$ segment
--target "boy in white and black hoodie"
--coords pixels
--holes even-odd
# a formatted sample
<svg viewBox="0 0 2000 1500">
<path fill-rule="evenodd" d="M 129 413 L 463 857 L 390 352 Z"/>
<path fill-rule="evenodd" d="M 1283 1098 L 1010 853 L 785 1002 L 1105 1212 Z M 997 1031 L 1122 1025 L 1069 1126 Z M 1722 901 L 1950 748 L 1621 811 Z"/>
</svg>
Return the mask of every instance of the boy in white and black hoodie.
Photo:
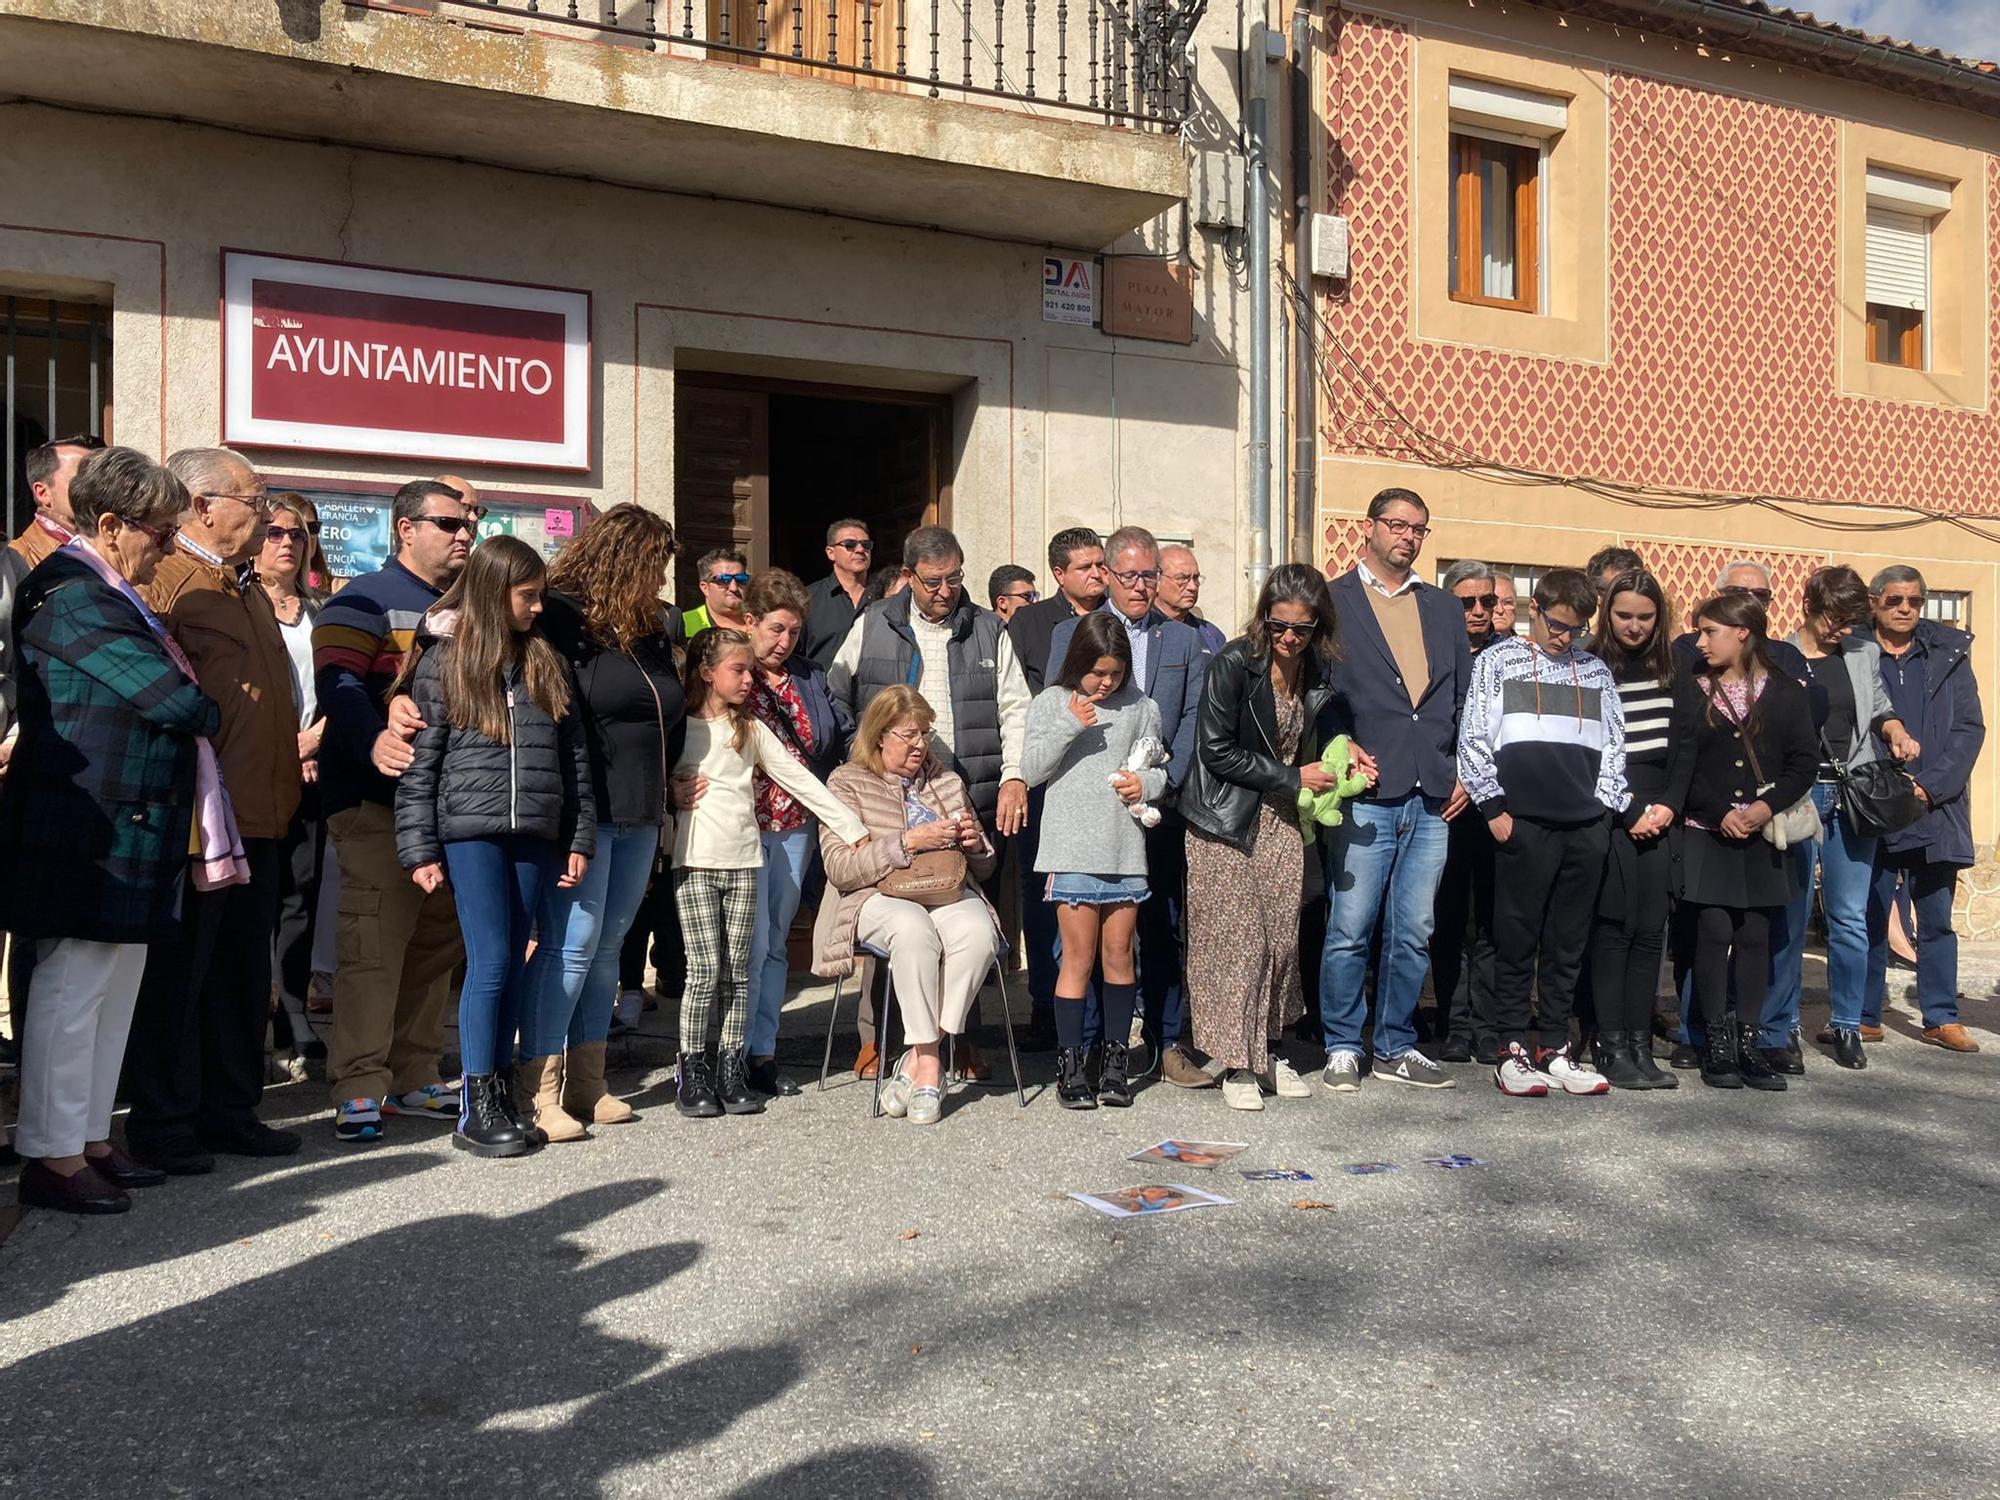
<svg viewBox="0 0 2000 1500">
<path fill-rule="evenodd" d="M 1509 1096 L 1544 1096 L 1553 1085 L 1573 1094 L 1603 1094 L 1610 1084 L 1571 1052 L 1569 1032 L 1573 1002 L 1606 860 L 1611 816 L 1628 823 L 1634 811 L 1624 775 L 1624 724 L 1615 681 L 1602 661 L 1574 647 L 1597 602 L 1593 585 L 1578 569 L 1555 569 L 1543 577 L 1530 600 L 1531 635 L 1517 642 L 1500 642 L 1479 655 L 1461 718 L 1458 746 L 1458 776 L 1496 839 L 1494 1023 L 1501 1049 L 1494 1082 Z"/>
</svg>

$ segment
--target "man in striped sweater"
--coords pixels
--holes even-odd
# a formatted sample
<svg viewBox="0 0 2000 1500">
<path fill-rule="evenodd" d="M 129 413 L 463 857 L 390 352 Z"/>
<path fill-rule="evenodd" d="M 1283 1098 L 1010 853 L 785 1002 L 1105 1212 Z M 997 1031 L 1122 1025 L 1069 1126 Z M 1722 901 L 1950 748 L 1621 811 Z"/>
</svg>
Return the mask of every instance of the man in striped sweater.
<svg viewBox="0 0 2000 1500">
<path fill-rule="evenodd" d="M 1458 753 L 1459 776 L 1496 841 L 1494 1022 L 1501 1048 L 1495 1084 L 1510 1096 L 1542 1096 L 1553 1086 L 1574 1094 L 1607 1093 L 1610 1084 L 1572 1053 L 1569 1035 L 1573 1004 L 1607 853 L 1610 815 L 1627 816 L 1631 801 L 1624 774 L 1624 725 L 1616 686 L 1603 662 L 1574 648 L 1597 602 L 1592 581 L 1577 569 L 1555 569 L 1543 577 L 1530 600 L 1530 638 L 1501 643 L 1479 655 L 1461 719 Z"/>
<path fill-rule="evenodd" d="M 460 1098 L 438 1078 L 448 980 L 462 952 L 453 899 L 447 887 L 425 894 L 404 874 L 396 851 L 393 810 L 396 776 L 412 761 L 411 747 L 387 722 L 387 695 L 426 611 L 465 565 L 474 537 L 460 491 L 439 481 L 414 481 L 397 491 L 391 513 L 397 552 L 379 571 L 353 580 L 321 609 L 313 634 L 316 691 L 327 722 L 319 760 L 322 804 L 341 872 L 340 919 L 336 935 L 336 1007 L 327 1068 L 338 1141 L 359 1145 L 380 1140 L 384 1114 L 456 1119 Z"/>
</svg>

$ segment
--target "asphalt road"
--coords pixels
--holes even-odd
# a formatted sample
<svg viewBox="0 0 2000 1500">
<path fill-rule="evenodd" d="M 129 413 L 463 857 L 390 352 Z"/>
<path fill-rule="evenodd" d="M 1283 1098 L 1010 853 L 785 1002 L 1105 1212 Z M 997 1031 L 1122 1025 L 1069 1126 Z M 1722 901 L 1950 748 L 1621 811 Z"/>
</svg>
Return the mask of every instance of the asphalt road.
<svg viewBox="0 0 2000 1500">
<path fill-rule="evenodd" d="M 122 1220 L 76 1221 L 31 1212 L 0 1248 L 0 1490 L 65 1497 L 408 1495 L 695 1496 L 1169 1495 L 1866 1497 L 2000 1495 L 1999 1000 L 1967 1007 L 1989 1051 L 1962 1059 L 1920 1046 L 1908 1015 L 1858 1076 L 1820 1061 L 1784 1096 L 1708 1092 L 1508 1101 L 1473 1067 L 1442 1094 L 1379 1083 L 1236 1115 L 1215 1094 L 1152 1088 L 1128 1112 L 1064 1113 L 1046 1093 L 1023 1112 L 1003 1089 L 959 1093 L 933 1130 L 867 1118 L 867 1090 L 854 1084 L 780 1103 L 760 1118 L 683 1122 L 668 1105 L 664 1043 L 639 1042 L 614 1080 L 640 1092 L 643 1122 L 515 1163 L 481 1163 L 449 1150 L 442 1126 L 410 1124 L 375 1151 L 334 1146 L 314 1086 L 272 1090 L 267 1117 L 308 1125 L 306 1153 L 267 1171 L 242 1162 L 147 1194 Z M 1128 1222 L 1101 1217 L 1063 1194 L 1177 1179 L 1230 1196 L 1237 1205 Z M 1248 1141 L 1239 1162 L 1210 1173 L 1153 1171 L 1124 1156 L 1168 1135 Z M 1299 1167 L 1312 1183 L 1246 1183 L 1235 1167 Z M 1418 1159 L 1456 1150 L 1488 1165 L 1444 1172 Z M 810 1005 L 786 1023 L 817 1064 Z M 1402 1164 L 1398 1174 L 1347 1176 L 1340 1166 L 1370 1159 Z"/>
</svg>

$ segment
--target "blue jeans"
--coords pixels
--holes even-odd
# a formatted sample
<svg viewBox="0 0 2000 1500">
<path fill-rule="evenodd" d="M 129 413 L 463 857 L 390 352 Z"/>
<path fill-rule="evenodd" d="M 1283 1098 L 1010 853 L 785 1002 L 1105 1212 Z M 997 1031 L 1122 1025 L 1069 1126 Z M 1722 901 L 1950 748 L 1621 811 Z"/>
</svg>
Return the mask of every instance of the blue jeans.
<svg viewBox="0 0 2000 1500">
<path fill-rule="evenodd" d="M 758 883 L 756 919 L 748 967 L 748 1018 L 746 1039 L 748 1057 L 774 1057 L 788 973 L 787 937 L 801 902 L 803 880 L 817 834 L 817 824 L 783 833 L 760 832 L 763 861 Z"/>
<path fill-rule="evenodd" d="M 1914 908 L 1918 1001 L 1925 1028 L 1957 1023 L 1958 945 L 1952 915 L 1959 865 L 1921 863 L 1925 852 L 1918 850 L 1906 854 L 1885 856 L 1879 863 L 1870 900 L 1867 987 L 1862 1006 L 1862 1018 L 1865 1024 L 1879 1025 L 1886 995 L 1888 910 L 1899 877 L 1907 884 Z"/>
<path fill-rule="evenodd" d="M 1167 810 L 1158 826 L 1144 831 L 1151 896 L 1138 910 L 1138 979 L 1145 1034 L 1155 1051 L 1180 1042 L 1186 1027 L 1182 941 L 1186 879 L 1186 825 L 1176 812 Z"/>
<path fill-rule="evenodd" d="M 599 826 L 596 852 L 583 879 L 574 889 L 560 889 L 553 878 L 545 882 L 538 911 L 539 944 L 528 969 L 520 1027 L 525 1056 L 542 1057 L 558 1054 L 568 1045 L 577 1046 L 606 1040 L 617 994 L 620 950 L 643 902 L 662 831 L 655 825 L 620 824 Z"/>
<path fill-rule="evenodd" d="M 445 844 L 445 863 L 451 884 L 465 950 L 466 974 L 459 1000 L 460 1051 L 463 1070 L 467 1075 L 487 1075 L 512 1066 L 526 973 L 526 951 L 543 887 L 555 883 L 562 856 L 550 840 L 524 837 L 452 841 Z"/>
<path fill-rule="evenodd" d="M 1325 834 L 1330 911 L 1322 956 L 1320 1008 L 1327 1050 L 1359 1053 L 1366 1012 L 1365 982 L 1371 942 L 1379 915 L 1383 918 L 1373 1050 L 1376 1057 L 1393 1058 L 1415 1047 L 1414 1013 L 1430 962 L 1428 947 L 1435 920 L 1435 899 L 1448 850 L 1448 829 L 1440 800 L 1415 792 L 1393 802 L 1349 802 L 1344 820 Z"/>
<path fill-rule="evenodd" d="M 1869 900 L 1874 877 L 1876 838 L 1855 834 L 1838 812 L 1837 788 L 1819 783 L 1811 793 L 1828 832 L 1824 844 L 1808 843 L 1786 851 L 1795 889 L 1772 931 L 1773 974 L 1762 1022 L 1761 1046 L 1784 1046 L 1800 1018 L 1804 945 L 1811 909 L 1815 868 L 1820 873 L 1828 931 L 1828 985 L 1832 1025 L 1851 1030 L 1860 1026 L 1871 938 Z"/>
</svg>

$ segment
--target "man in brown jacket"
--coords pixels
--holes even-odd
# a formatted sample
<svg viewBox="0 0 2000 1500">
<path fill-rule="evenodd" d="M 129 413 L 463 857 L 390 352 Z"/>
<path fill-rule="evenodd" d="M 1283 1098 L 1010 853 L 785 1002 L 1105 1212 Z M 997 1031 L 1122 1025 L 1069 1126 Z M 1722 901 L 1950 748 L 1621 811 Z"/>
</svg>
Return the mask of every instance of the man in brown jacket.
<svg viewBox="0 0 2000 1500">
<path fill-rule="evenodd" d="M 260 1157 L 297 1151 L 301 1137 L 263 1125 L 256 1114 L 264 1079 L 264 1043 L 271 993 L 272 940 L 278 913 L 280 848 L 301 794 L 299 739 L 287 651 L 267 597 L 246 568 L 260 550 L 270 514 L 265 484 L 241 455 L 220 448 L 182 450 L 166 462 L 192 496 L 175 551 L 163 560 L 143 596 L 191 661 L 200 685 L 222 708 L 221 726 L 213 742 L 251 872 L 249 883 L 206 892 L 185 886 L 178 940 L 151 947 L 128 1046 L 125 1074 L 132 1105 L 126 1132 L 133 1157 L 172 1174 L 212 1171 L 214 1151 Z"/>
</svg>

